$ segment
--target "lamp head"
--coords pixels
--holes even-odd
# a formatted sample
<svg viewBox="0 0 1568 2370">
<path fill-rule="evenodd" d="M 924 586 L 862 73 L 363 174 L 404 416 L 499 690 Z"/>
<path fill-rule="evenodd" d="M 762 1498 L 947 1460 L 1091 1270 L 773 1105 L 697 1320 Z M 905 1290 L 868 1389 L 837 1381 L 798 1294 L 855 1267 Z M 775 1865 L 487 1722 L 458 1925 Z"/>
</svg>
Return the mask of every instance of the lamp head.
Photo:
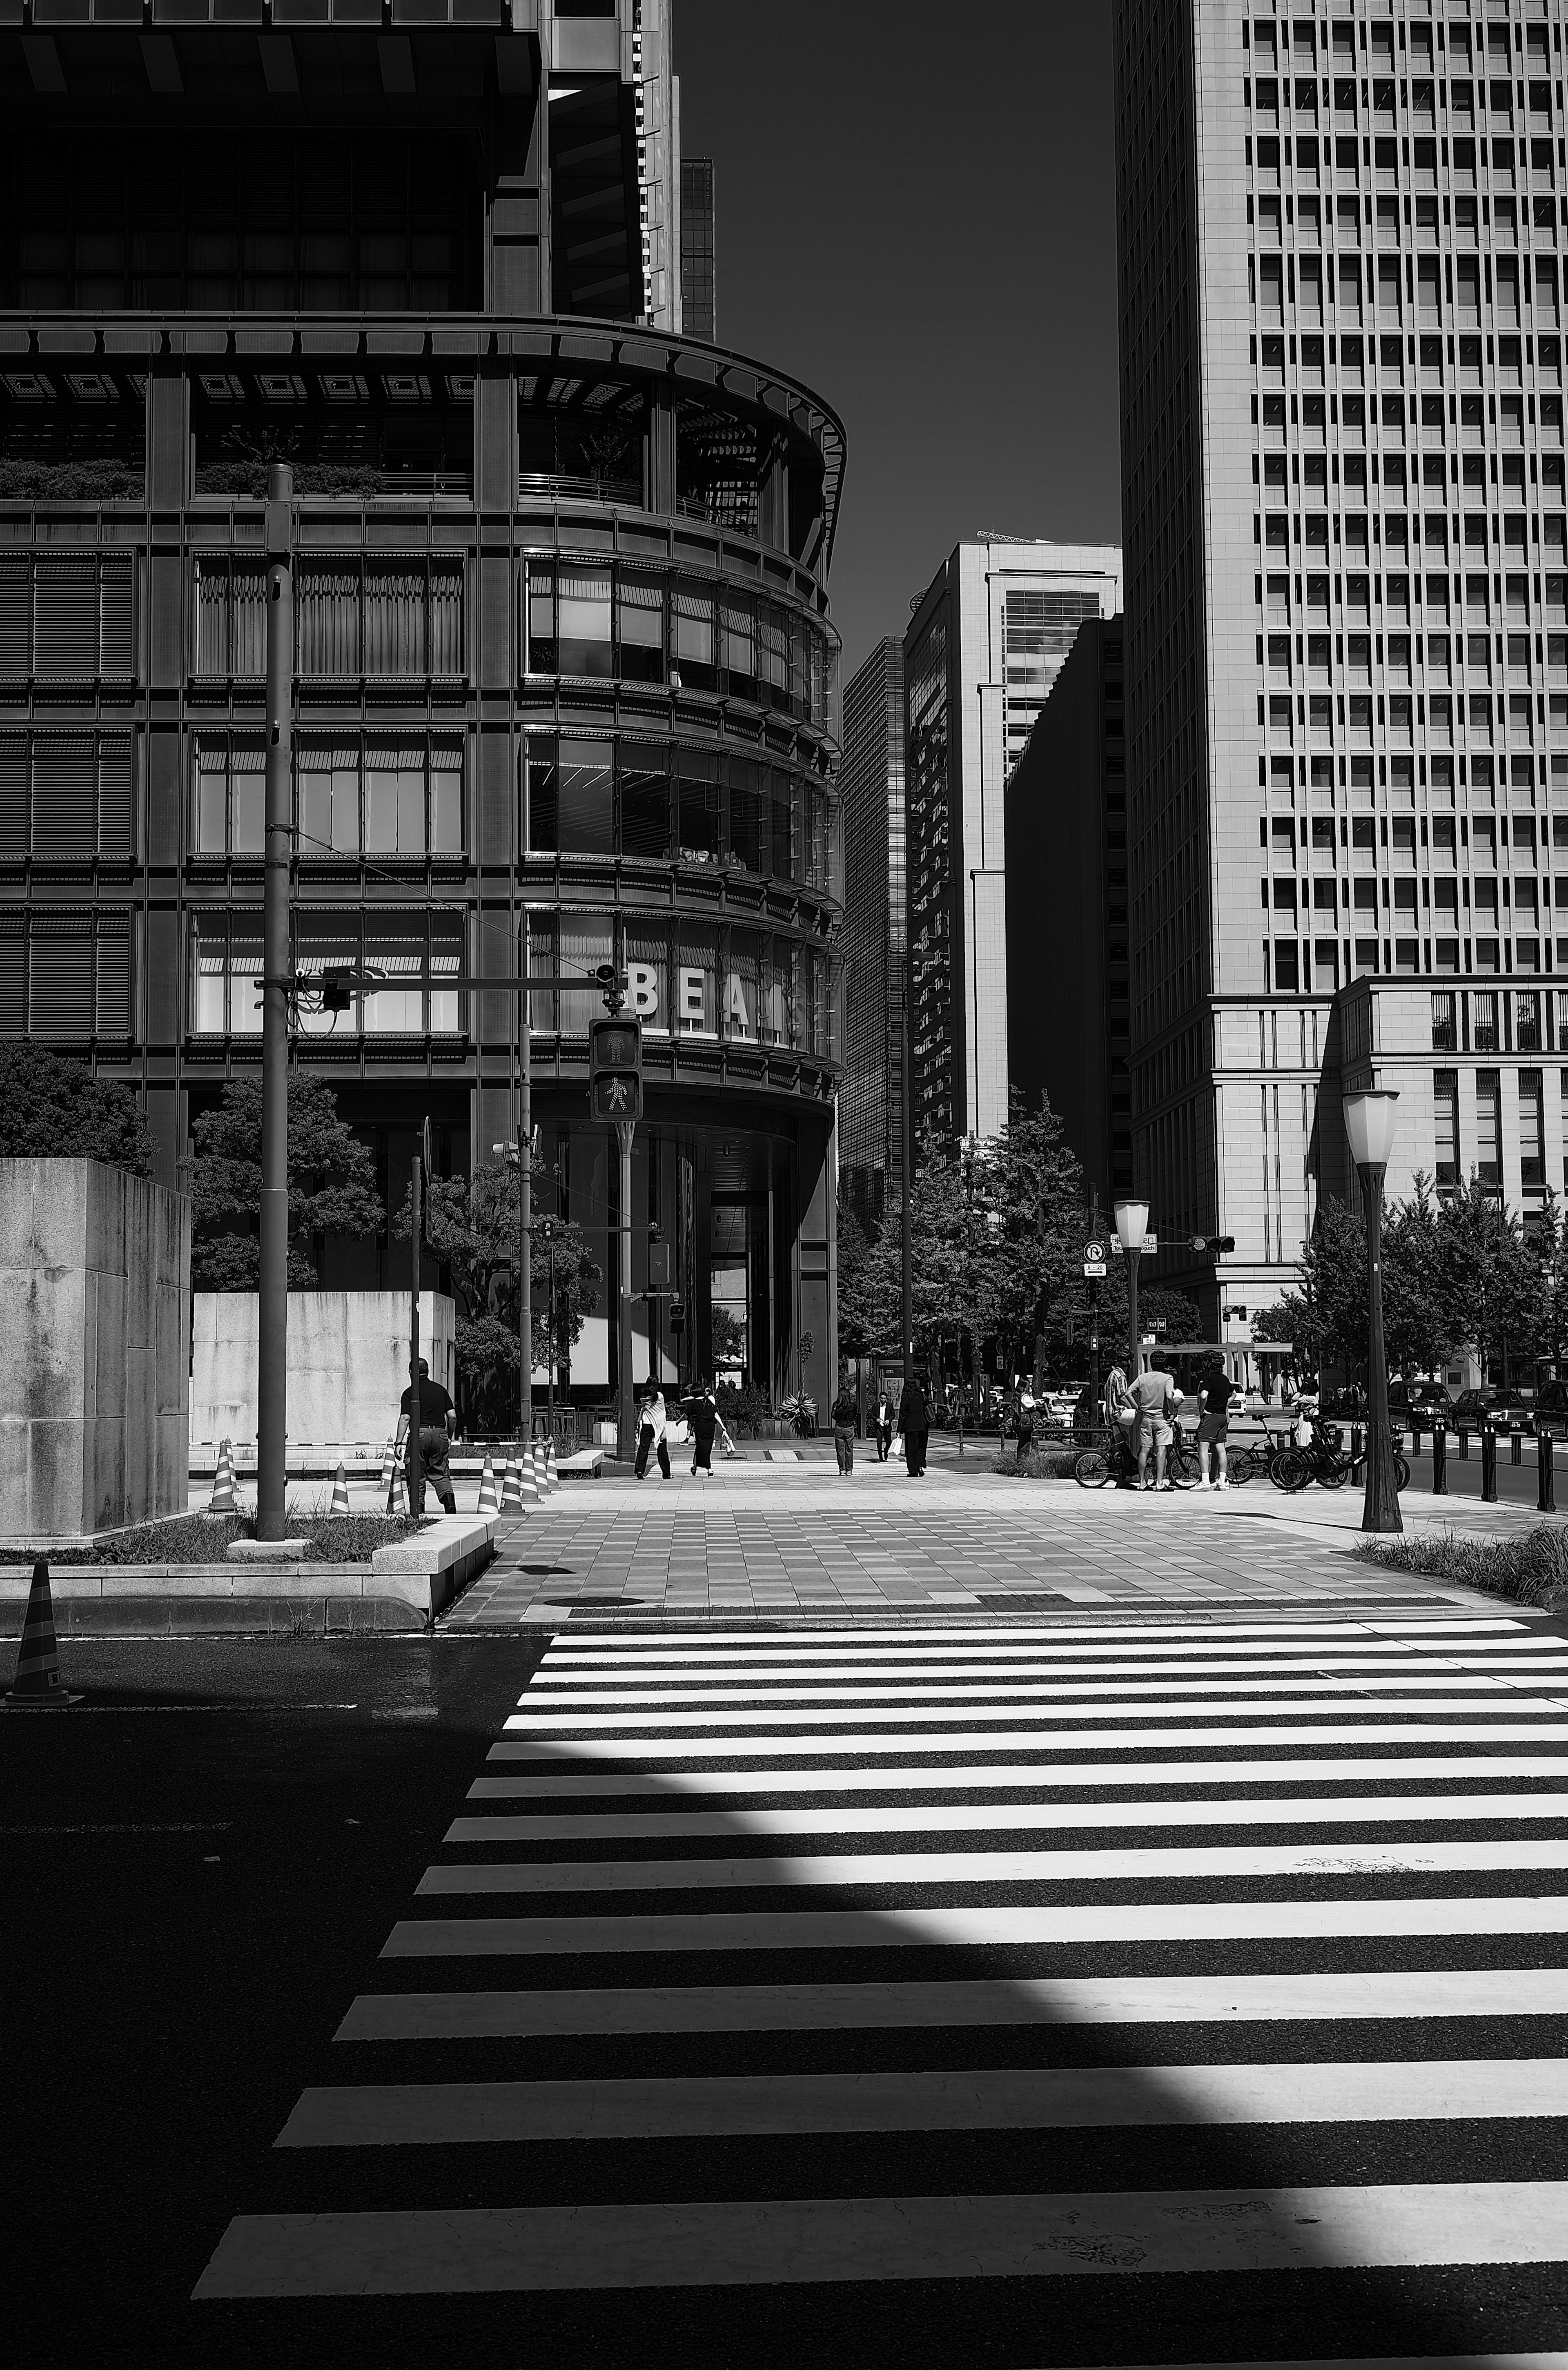
<svg viewBox="0 0 1568 2370">
<path fill-rule="evenodd" d="M 1392 1151 L 1396 1124 L 1397 1091 L 1374 1089 L 1343 1097 L 1343 1106 L 1345 1128 L 1353 1160 L 1357 1168 L 1386 1168 Z"/>
<path fill-rule="evenodd" d="M 1141 1250 L 1147 1226 L 1149 1206 L 1147 1201 L 1131 1199 L 1116 1200 L 1114 1206 L 1114 1218 L 1118 1237 L 1125 1252 Z"/>
</svg>

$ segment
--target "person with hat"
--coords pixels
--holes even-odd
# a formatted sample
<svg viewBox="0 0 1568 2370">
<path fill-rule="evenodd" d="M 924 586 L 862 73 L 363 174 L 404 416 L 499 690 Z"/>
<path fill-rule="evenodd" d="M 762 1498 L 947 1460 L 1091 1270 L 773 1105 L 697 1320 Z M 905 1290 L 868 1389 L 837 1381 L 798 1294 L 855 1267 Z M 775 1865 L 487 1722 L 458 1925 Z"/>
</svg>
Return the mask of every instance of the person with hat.
<svg viewBox="0 0 1568 2370">
<path fill-rule="evenodd" d="M 415 1421 L 412 1386 L 404 1388 L 399 1409 L 407 1423 L 406 1470 L 408 1474 L 410 1512 L 416 1516 L 423 1513 L 423 1486 L 428 1484 L 447 1513 L 456 1513 L 455 1501 L 449 1463 L 449 1442 L 454 1415 L 453 1400 L 443 1386 L 430 1379 L 427 1359 L 419 1359 L 418 1436 L 421 1466 L 420 1503 L 414 1504 L 411 1469 Z"/>
</svg>

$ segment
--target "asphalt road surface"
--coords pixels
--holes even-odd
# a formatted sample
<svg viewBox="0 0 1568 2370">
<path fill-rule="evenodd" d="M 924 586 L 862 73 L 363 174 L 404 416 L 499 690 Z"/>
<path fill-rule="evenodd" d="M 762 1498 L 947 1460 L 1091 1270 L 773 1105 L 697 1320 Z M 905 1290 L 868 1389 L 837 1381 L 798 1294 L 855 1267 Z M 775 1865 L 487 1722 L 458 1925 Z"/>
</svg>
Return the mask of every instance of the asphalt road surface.
<svg viewBox="0 0 1568 2370">
<path fill-rule="evenodd" d="M 1551 2352 L 1568 2341 L 1568 1645 L 1549 1623 L 1498 1614 L 1312 1614 L 813 1629 L 567 1630 L 547 1651 L 507 1641 L 74 1650 L 82 1711 L 4 1720 L 11 2149 L 29 2178 L 11 2294 L 80 2359 L 407 2364 L 459 2356 L 570 2363 L 1065 2364 L 1397 2358 Z"/>
</svg>

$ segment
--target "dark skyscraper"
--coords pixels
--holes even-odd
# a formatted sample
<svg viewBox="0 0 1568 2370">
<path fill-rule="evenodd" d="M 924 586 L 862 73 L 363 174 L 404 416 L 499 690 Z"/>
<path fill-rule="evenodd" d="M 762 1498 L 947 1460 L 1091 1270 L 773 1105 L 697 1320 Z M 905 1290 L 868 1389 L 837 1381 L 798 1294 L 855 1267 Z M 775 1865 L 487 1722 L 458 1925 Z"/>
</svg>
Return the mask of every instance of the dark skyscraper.
<svg viewBox="0 0 1568 2370">
<path fill-rule="evenodd" d="M 709 159 L 683 159 L 680 173 L 680 258 L 684 335 L 712 343 L 716 338 L 716 241 L 713 163 Z"/>
<path fill-rule="evenodd" d="M 905 892 L 904 846 L 904 653 L 902 641 L 889 639 L 880 644 L 847 684 L 844 696 L 844 753 L 839 777 L 844 844 L 846 919 L 840 940 L 846 998 L 845 1069 L 840 1093 L 840 1167 L 859 1212 L 873 1219 L 902 1196 L 903 1154 L 902 977 L 905 942 Z"/>
<path fill-rule="evenodd" d="M 396 1209 L 427 1119 L 442 1173 L 487 1165 L 517 1130 L 519 919 L 529 916 L 534 1099 L 545 1202 L 584 1225 L 605 1274 L 625 1222 L 643 1291 L 651 1225 L 669 1246 L 685 1327 L 649 1340 L 649 1301 L 636 1306 L 635 1375 L 708 1372 L 778 1389 L 798 1377 L 824 1403 L 833 1386 L 837 646 L 825 593 L 844 455 L 842 428 L 820 397 L 762 363 L 686 348 L 674 331 L 673 88 L 664 0 L 626 0 L 591 14 L 467 2 L 461 21 L 428 25 L 409 0 L 364 23 L 361 0 L 225 2 L 220 23 L 153 0 L 146 30 L 88 16 L 0 41 L 0 1032 L 37 1034 L 143 1096 L 164 1182 L 177 1181 L 199 1116 L 259 1060 L 266 539 L 287 525 L 295 586 L 291 973 L 301 985 L 292 1058 L 331 1084 Z M 624 1212 L 612 1137 L 588 1122 L 587 1029 L 612 963 L 643 1023 L 648 1093 Z M 573 1393 L 594 1400 L 617 1371 L 615 1298 L 604 1296 L 571 1355 Z M 321 1283 L 347 1288 L 387 1281 L 398 1246 L 326 1242 Z M 349 1009 L 326 1012 L 312 984 L 329 967 L 350 974 Z M 271 461 L 293 466 L 286 523 L 262 502 Z"/>
</svg>

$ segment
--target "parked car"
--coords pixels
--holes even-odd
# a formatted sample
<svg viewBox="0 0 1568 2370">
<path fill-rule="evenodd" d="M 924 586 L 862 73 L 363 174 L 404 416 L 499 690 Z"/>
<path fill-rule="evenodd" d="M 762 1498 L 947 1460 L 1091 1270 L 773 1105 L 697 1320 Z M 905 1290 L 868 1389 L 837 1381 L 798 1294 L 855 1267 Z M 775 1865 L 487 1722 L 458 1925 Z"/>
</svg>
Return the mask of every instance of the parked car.
<svg viewBox="0 0 1568 2370">
<path fill-rule="evenodd" d="M 1389 1412 L 1396 1421 L 1431 1422 L 1447 1412 L 1448 1403 L 1447 1388 L 1440 1379 L 1426 1377 L 1395 1377 L 1390 1378 L 1389 1388 Z"/>
<path fill-rule="evenodd" d="M 1479 1431 L 1486 1421 L 1504 1432 L 1515 1429 L 1530 1430 L 1534 1420 L 1534 1409 L 1519 1392 L 1512 1388 L 1505 1394 L 1495 1386 L 1482 1386 L 1460 1393 L 1449 1406 L 1447 1421 L 1451 1428 Z"/>
<path fill-rule="evenodd" d="M 1555 1437 L 1568 1437 L 1568 1381 L 1552 1381 L 1545 1384 L 1537 1396 L 1532 1411 L 1533 1420 Z"/>
</svg>

